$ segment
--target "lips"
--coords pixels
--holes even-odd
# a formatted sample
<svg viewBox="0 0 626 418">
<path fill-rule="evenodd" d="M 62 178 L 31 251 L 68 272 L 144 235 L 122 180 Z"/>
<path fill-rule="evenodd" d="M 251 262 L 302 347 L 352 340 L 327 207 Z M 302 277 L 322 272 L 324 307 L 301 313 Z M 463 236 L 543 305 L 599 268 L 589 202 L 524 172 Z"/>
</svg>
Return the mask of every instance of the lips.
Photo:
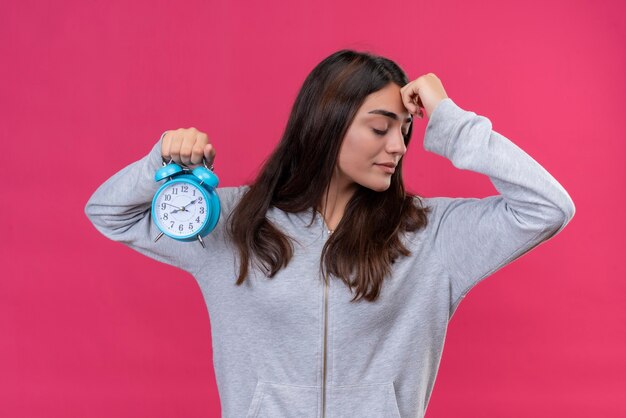
<svg viewBox="0 0 626 418">
<path fill-rule="evenodd" d="M 396 166 L 396 164 L 390 162 L 388 163 L 381 163 L 376 165 L 381 165 L 386 166 L 391 168 L 395 168 Z"/>
<path fill-rule="evenodd" d="M 392 174 L 395 172 L 395 167 L 394 165 L 389 163 L 390 164 L 374 164 L 381 168 L 384 172 Z"/>
</svg>

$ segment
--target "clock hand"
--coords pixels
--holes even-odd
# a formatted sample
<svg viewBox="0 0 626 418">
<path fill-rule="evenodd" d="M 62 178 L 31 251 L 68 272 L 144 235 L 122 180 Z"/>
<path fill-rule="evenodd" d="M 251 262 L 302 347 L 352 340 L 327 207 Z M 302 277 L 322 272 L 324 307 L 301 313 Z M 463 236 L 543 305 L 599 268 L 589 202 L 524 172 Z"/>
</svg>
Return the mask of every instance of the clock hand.
<svg viewBox="0 0 626 418">
<path fill-rule="evenodd" d="M 182 207 L 181 210 L 183 211 L 187 211 L 186 208 L 188 206 L 195 203 L 198 199 L 197 197 L 196 199 L 195 199 Z"/>
<path fill-rule="evenodd" d="M 184 212 L 190 212 L 187 210 L 187 206 L 194 204 L 199 199 L 195 199 L 190 202 L 186 204 L 186 205 L 179 209 L 180 210 Z"/>
<path fill-rule="evenodd" d="M 180 211 L 187 211 L 186 207 L 196 202 L 198 200 L 196 197 L 196 199 L 181 207 L 180 208 L 168 203 L 165 203 L 165 204 L 176 208 L 176 209 L 169 213 L 174 213 Z"/>
<path fill-rule="evenodd" d="M 185 210 L 183 206 L 183 208 L 180 208 L 171 204 L 163 202 L 165 203 L 165 204 L 173 207 L 175 208 L 177 208 L 169 213 L 174 213 L 182 210 L 183 211 Z"/>
</svg>

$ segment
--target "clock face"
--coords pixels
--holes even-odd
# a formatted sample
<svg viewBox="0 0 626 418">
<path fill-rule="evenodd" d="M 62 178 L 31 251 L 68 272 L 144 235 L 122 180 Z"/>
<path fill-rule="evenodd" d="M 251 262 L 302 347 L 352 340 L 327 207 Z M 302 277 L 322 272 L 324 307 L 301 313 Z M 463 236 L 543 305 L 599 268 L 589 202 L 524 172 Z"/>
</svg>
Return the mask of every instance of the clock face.
<svg viewBox="0 0 626 418">
<path fill-rule="evenodd" d="M 183 238 L 195 235 L 199 232 L 206 223 L 208 214 L 207 205 L 207 196 L 206 191 L 190 182 L 184 181 L 171 181 L 164 187 L 156 197 L 153 205 L 155 220 L 160 227 L 162 231 L 171 236 L 179 238 Z"/>
</svg>

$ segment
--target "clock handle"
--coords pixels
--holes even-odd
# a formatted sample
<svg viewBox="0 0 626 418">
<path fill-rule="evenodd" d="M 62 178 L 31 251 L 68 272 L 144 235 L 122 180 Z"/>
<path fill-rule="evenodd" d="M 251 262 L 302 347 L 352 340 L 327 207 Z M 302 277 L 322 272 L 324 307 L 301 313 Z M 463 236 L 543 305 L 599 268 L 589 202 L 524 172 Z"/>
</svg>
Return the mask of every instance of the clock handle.
<svg viewBox="0 0 626 418">
<path fill-rule="evenodd" d="M 215 170 L 214 169 L 214 165 L 212 163 L 210 167 L 207 167 L 206 160 L 206 159 L 204 156 L 202 162 L 204 166 L 204 167 L 211 171 Z"/>
<path fill-rule="evenodd" d="M 205 157 L 204 156 L 202 161 L 204 166 L 204 167 L 210 170 L 210 171 L 214 171 L 214 163 L 213 165 L 212 163 L 210 167 L 207 166 Z M 162 164 L 163 166 L 167 166 L 168 164 L 172 163 L 172 157 L 167 163 L 163 157 L 162 158 Z M 187 167 L 183 165 L 182 169 L 190 171 L 188 170 L 191 170 Z"/>
</svg>

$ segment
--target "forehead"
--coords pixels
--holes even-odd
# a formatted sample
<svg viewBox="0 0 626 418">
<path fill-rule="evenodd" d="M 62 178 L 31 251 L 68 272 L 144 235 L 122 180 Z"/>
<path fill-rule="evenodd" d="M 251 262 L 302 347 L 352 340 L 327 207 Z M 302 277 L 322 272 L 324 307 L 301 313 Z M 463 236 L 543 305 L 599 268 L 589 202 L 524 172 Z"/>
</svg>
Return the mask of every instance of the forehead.
<svg viewBox="0 0 626 418">
<path fill-rule="evenodd" d="M 366 98 L 359 111 L 362 117 L 371 118 L 381 118 L 402 120 L 405 123 L 411 121 L 412 117 L 403 104 L 399 86 L 391 84 L 384 88 L 370 94 Z"/>
</svg>

